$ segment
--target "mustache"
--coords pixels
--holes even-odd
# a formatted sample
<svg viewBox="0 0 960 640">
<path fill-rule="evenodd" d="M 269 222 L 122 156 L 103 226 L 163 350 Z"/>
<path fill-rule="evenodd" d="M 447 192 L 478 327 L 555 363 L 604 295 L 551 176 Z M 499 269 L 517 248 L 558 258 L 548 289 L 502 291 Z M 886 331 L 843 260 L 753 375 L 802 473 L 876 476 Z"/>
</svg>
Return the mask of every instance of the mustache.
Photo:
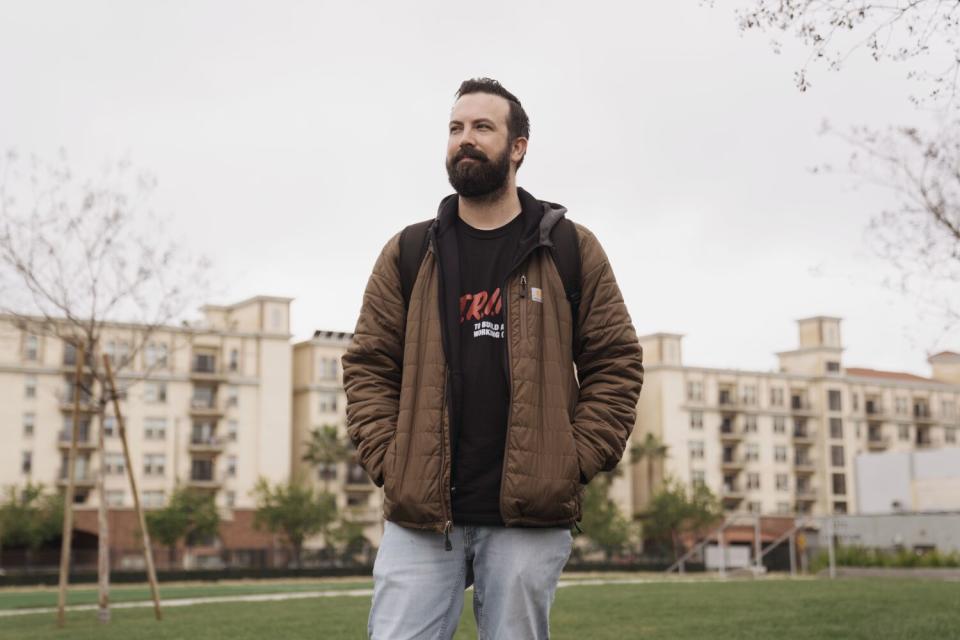
<svg viewBox="0 0 960 640">
<path fill-rule="evenodd" d="M 453 158 L 453 164 L 456 164 L 464 158 L 469 158 L 485 162 L 490 161 L 484 153 L 472 147 L 462 147 Z"/>
</svg>

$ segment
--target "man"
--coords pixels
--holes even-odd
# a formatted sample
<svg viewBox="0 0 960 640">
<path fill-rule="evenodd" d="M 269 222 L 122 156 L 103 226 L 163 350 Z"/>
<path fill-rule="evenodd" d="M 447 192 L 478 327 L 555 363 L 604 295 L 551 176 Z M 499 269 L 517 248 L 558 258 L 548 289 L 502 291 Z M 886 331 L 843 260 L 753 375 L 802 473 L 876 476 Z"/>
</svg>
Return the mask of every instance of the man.
<svg viewBox="0 0 960 640">
<path fill-rule="evenodd" d="M 374 566 L 375 587 L 368 628 L 370 638 L 450 638 L 458 627 L 466 586 L 474 585 L 473 605 L 480 638 L 548 638 L 549 607 L 572 544 L 570 527 L 579 520 L 582 488 L 596 473 L 616 467 L 633 426 L 643 371 L 637 338 L 607 259 L 595 236 L 578 224 L 570 250 L 579 254 L 579 302 L 569 299 L 557 262 L 559 225 L 574 233 L 562 206 L 540 201 L 516 186 L 516 173 L 526 154 L 530 123 L 518 99 L 492 79 L 467 80 L 460 86 L 450 119 L 446 166 L 455 194 L 443 199 L 433 222 L 409 227 L 389 240 L 379 256 L 366 288 L 353 342 L 342 359 L 347 402 L 348 431 L 357 448 L 359 461 L 384 493 L 385 533 Z M 406 292 L 401 267 L 421 245 L 423 257 Z M 426 230 L 423 243 L 409 241 L 417 228 Z"/>
</svg>

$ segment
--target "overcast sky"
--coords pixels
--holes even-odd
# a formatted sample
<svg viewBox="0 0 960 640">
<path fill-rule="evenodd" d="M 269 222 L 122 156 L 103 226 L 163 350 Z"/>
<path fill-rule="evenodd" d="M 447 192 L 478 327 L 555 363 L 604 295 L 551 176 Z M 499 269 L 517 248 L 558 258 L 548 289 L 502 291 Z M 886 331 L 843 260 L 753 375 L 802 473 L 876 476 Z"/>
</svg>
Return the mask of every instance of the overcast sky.
<svg viewBox="0 0 960 640">
<path fill-rule="evenodd" d="M 797 318 L 821 314 L 844 317 L 845 364 L 928 373 L 925 351 L 960 346 L 960 336 L 944 336 L 934 319 L 916 311 L 912 302 L 881 286 L 885 270 L 863 241 L 867 221 L 888 203 L 886 193 L 854 188 L 850 178 L 809 174 L 808 167 L 845 158 L 843 142 L 816 134 L 825 116 L 837 125 L 917 122 L 903 68 L 856 59 L 839 75 L 814 67 L 812 91 L 800 95 L 792 80 L 806 53 L 790 43 L 776 56 L 764 34 L 739 34 L 731 2 L 710 9 L 693 0 L 657 3 L 483 2 L 0 2 L 0 147 L 51 157 L 65 146 L 77 173 L 92 172 L 105 159 L 125 156 L 160 179 L 155 204 L 172 217 L 170 233 L 213 261 L 221 305 L 259 294 L 293 296 L 292 324 L 298 340 L 317 329 L 352 330 L 373 260 L 387 239 L 406 224 L 433 216 L 440 198 L 450 192 L 443 164 L 449 110 L 459 81 L 472 76 L 496 77 L 522 100 L 532 122 L 529 152 L 517 182 L 538 197 L 566 204 L 571 218 L 594 230 L 608 253 L 638 332 L 683 332 L 686 364 L 765 370 L 775 368 L 774 352 L 795 347 Z"/>
</svg>

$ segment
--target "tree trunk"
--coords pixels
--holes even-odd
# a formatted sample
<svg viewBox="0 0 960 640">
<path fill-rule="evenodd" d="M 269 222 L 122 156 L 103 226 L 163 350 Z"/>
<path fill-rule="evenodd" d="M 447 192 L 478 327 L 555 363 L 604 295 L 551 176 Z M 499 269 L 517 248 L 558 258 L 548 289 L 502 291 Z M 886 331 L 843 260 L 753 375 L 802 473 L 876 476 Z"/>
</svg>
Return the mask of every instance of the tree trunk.
<svg viewBox="0 0 960 640">
<path fill-rule="evenodd" d="M 65 614 L 66 592 L 69 571 L 73 520 L 73 506 L 75 487 L 75 475 L 77 443 L 78 438 L 81 391 L 80 386 L 85 355 L 83 345 L 79 343 L 76 347 L 76 363 L 74 383 L 71 444 L 68 456 L 67 475 L 67 485 L 64 503 L 64 516 L 63 520 L 61 554 L 59 573 L 57 625 L 62 628 L 65 624 Z"/>
<path fill-rule="evenodd" d="M 109 529 L 105 488 L 105 446 L 103 413 L 104 409 L 102 405 L 98 414 L 98 475 L 97 482 L 98 504 L 98 619 L 100 623 L 108 623 L 110 619 L 109 596 L 110 562 Z"/>
</svg>

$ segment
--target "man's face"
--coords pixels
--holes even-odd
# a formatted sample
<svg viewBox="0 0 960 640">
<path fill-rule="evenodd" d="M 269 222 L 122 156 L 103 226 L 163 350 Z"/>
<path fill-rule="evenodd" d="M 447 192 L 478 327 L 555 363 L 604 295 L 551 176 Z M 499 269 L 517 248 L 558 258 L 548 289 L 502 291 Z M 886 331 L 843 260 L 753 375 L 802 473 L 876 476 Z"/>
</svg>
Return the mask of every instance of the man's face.
<svg viewBox="0 0 960 640">
<path fill-rule="evenodd" d="M 466 198 L 481 198 L 501 190 L 505 185 L 510 174 L 512 157 L 525 150 L 525 140 L 521 138 L 509 145 L 508 119 L 509 103 L 499 96 L 483 93 L 473 93 L 462 96 L 455 104 L 450 118 L 446 166 L 450 183 L 458 194 Z"/>
</svg>

